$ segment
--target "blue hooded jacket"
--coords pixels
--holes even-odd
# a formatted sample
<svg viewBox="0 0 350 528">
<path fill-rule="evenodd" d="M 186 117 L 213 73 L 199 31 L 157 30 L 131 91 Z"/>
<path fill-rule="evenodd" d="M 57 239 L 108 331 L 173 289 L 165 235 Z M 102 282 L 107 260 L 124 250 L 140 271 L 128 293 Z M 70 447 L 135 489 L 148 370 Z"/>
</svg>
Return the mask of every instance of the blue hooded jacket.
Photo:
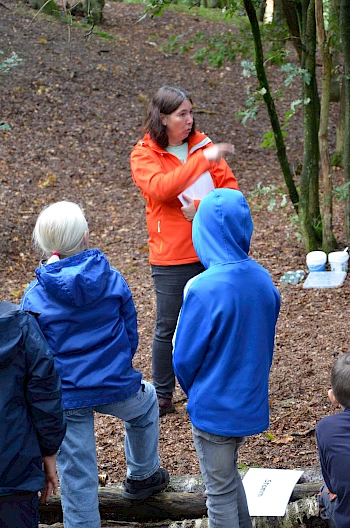
<svg viewBox="0 0 350 528">
<path fill-rule="evenodd" d="M 62 405 L 60 379 L 54 365 L 52 354 L 34 317 L 20 310 L 12 303 L 0 302 L 0 309 L 0 431 L 0 496 L 13 494 L 23 491 L 35 492 L 43 489 L 46 481 L 42 467 L 42 456 L 49 456 L 56 453 L 64 437 L 65 427 Z"/>
<path fill-rule="evenodd" d="M 41 267 L 36 270 L 36 279 L 27 287 L 20 307 L 38 313 L 37 320 L 53 352 L 56 367 L 61 377 L 63 393 L 63 405 L 65 410 L 101 405 L 125 400 L 137 392 L 141 385 L 141 374 L 132 367 L 132 360 L 138 346 L 137 317 L 130 289 L 121 274 L 111 266 L 103 253 L 97 249 L 92 249 Z"/>
<path fill-rule="evenodd" d="M 253 225 L 248 205 L 241 192 L 229 189 L 214 189 L 202 200 L 193 221 L 193 243 L 199 258 L 207 269 L 186 285 L 184 302 L 181 311 L 174 340 L 173 364 L 178 381 L 188 397 L 187 409 L 192 423 L 198 428 L 207 432 L 223 436 L 246 436 L 261 432 L 267 428 L 269 423 L 268 380 L 273 355 L 275 328 L 280 306 L 280 296 L 267 271 L 248 256 Z"/>
</svg>

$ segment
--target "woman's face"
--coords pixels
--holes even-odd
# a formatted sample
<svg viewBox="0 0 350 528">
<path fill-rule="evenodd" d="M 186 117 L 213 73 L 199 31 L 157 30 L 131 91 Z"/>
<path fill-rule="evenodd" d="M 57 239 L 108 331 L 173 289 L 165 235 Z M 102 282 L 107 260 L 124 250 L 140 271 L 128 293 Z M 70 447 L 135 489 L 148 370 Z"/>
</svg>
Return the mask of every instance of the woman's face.
<svg viewBox="0 0 350 528">
<path fill-rule="evenodd" d="M 161 114 L 162 125 L 166 126 L 169 146 L 180 146 L 183 142 L 188 136 L 192 128 L 193 121 L 192 108 L 192 103 L 188 100 L 184 100 L 181 104 L 175 111 L 170 114 Z"/>
</svg>

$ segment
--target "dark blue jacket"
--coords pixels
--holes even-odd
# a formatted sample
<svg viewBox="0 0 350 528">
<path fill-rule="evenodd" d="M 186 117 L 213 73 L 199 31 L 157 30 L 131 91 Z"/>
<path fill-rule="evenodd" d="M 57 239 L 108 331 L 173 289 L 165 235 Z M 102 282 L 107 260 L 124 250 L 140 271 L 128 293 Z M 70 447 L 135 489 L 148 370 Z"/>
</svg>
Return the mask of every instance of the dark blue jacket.
<svg viewBox="0 0 350 528">
<path fill-rule="evenodd" d="M 192 423 L 198 428 L 207 432 L 223 436 L 245 436 L 261 432 L 269 426 L 268 380 L 273 355 L 275 328 L 280 306 L 280 296 L 267 271 L 248 256 L 253 225 L 248 205 L 241 192 L 230 189 L 214 189 L 202 200 L 194 218 L 192 234 L 195 249 L 206 270 L 192 280 L 187 290 L 177 326 L 173 359 L 176 376 L 188 399 L 187 409 Z"/>
<path fill-rule="evenodd" d="M 92 249 L 38 268 L 36 272 L 37 279 L 32 282 L 26 290 L 21 305 L 24 309 L 38 313 L 37 320 L 53 353 L 56 367 L 62 380 L 64 410 L 102 405 L 122 401 L 136 393 L 141 388 L 141 374 L 133 368 L 132 360 L 138 346 L 137 319 L 136 312 L 129 287 L 120 273 L 110 265 L 105 255 L 97 249 Z"/>
<path fill-rule="evenodd" d="M 349 528 L 350 524 L 350 408 L 346 408 L 344 411 L 339 413 L 322 418 L 316 426 L 316 436 L 323 477 L 330 492 L 337 495 L 334 514 L 334 518 L 337 528 Z"/>
<path fill-rule="evenodd" d="M 50 350 L 34 317 L 20 310 L 10 303 L 0 302 L 0 309 L 0 495 L 7 495 L 23 491 L 38 491 L 44 488 L 45 479 L 42 467 L 42 456 L 49 456 L 56 453 L 63 439 L 65 430 L 61 397 L 61 386 L 58 374 L 54 367 L 54 361 Z"/>
</svg>

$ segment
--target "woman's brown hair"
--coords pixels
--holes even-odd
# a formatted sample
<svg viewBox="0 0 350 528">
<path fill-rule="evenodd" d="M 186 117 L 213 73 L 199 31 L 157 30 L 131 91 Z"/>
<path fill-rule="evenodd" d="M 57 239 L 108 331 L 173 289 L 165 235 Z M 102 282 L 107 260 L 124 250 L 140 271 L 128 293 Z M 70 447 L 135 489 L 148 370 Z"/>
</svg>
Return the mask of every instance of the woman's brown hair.
<svg viewBox="0 0 350 528">
<path fill-rule="evenodd" d="M 161 118 L 161 114 L 169 115 L 177 109 L 181 105 L 183 101 L 188 100 L 193 104 L 191 97 L 183 90 L 174 87 L 166 86 L 162 86 L 157 92 L 149 105 L 143 128 L 145 132 L 149 132 L 151 139 L 157 143 L 161 147 L 165 149 L 168 145 L 168 139 L 166 126 L 163 125 Z M 192 127 L 189 136 L 195 133 L 195 121 L 193 120 Z"/>
</svg>

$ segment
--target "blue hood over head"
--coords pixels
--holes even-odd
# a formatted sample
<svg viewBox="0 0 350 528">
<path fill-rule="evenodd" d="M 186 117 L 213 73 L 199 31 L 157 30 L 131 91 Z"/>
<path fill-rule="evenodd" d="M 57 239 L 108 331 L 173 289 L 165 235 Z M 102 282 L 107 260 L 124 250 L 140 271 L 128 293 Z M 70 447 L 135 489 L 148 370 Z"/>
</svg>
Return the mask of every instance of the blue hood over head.
<svg viewBox="0 0 350 528">
<path fill-rule="evenodd" d="M 48 293 L 64 303 L 74 306 L 85 306 L 97 300 L 105 289 L 109 274 L 110 265 L 103 253 L 96 249 L 91 249 L 60 261 L 37 268 L 36 275 L 39 283 Z"/>
<path fill-rule="evenodd" d="M 244 260 L 248 258 L 250 243 L 253 231 L 253 224 L 248 204 L 241 191 L 223 188 L 219 188 L 210 192 L 201 202 L 193 221 L 192 233 L 193 243 L 198 257 L 206 268 L 219 264 L 231 263 Z"/>
<path fill-rule="evenodd" d="M 137 393 L 141 385 L 141 374 L 133 368 L 132 360 L 138 346 L 137 316 L 130 289 L 122 275 L 110 265 L 105 255 L 95 248 L 77 254 L 38 268 L 36 272 L 37 277 L 26 289 L 21 304 L 22 308 L 37 314 L 37 320 L 54 356 L 55 364 L 62 381 L 64 409 L 75 409 L 112 403 L 122 401 Z"/>
</svg>

